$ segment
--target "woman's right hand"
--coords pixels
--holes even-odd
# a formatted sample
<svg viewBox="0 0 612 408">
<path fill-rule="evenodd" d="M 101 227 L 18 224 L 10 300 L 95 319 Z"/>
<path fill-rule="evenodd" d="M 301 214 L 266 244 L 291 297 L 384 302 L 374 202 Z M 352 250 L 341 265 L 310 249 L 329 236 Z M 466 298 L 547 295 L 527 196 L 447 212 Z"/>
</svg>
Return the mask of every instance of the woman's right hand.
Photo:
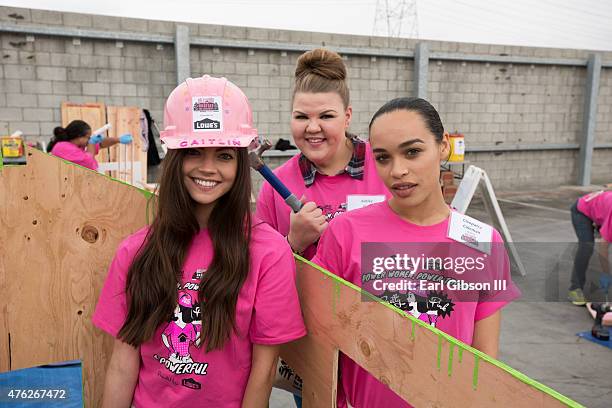
<svg viewBox="0 0 612 408">
<path fill-rule="evenodd" d="M 322 233 L 328 225 L 325 217 L 321 209 L 317 207 L 316 203 L 311 201 L 305 203 L 298 213 L 291 213 L 290 218 L 290 230 L 287 238 L 293 250 L 298 253 L 302 253 L 307 247 L 317 241 Z"/>
</svg>

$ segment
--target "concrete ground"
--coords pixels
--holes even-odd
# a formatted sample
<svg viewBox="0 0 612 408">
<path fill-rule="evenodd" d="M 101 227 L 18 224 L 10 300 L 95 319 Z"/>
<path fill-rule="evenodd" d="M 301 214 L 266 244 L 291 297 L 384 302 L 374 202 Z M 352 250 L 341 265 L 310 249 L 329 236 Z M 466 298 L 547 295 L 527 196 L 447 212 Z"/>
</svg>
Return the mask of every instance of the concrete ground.
<svg viewBox="0 0 612 408">
<path fill-rule="evenodd" d="M 510 304 L 503 311 L 499 359 L 517 370 L 590 408 L 612 408 L 612 350 L 575 336 L 577 332 L 590 330 L 593 320 L 584 307 L 577 307 L 564 300 L 571 270 L 574 249 L 572 245 L 576 240 L 571 224 L 569 209 L 578 196 L 595 189 L 581 189 L 573 187 L 564 187 L 548 191 L 498 193 L 500 206 L 527 273 L 526 277 L 514 276 L 515 281 L 523 293 L 523 299 Z M 293 407 L 292 397 L 284 391 L 274 389 L 269 408 Z M 468 214 L 486 222 L 492 222 L 480 200 L 476 198 L 469 207 Z M 597 276 L 597 263 L 594 255 L 590 266 L 595 270 L 591 276 Z"/>
</svg>

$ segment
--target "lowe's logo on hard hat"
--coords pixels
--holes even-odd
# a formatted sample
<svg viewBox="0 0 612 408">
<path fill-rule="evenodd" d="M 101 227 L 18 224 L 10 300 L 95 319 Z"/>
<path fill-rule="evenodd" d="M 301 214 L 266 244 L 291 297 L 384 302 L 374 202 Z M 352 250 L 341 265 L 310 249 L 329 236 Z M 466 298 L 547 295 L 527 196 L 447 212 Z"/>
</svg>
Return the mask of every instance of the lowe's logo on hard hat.
<svg viewBox="0 0 612 408">
<path fill-rule="evenodd" d="M 220 128 L 220 123 L 221 122 L 206 118 L 205 119 L 198 121 L 194 122 L 194 129 L 197 130 L 219 130 Z"/>
</svg>

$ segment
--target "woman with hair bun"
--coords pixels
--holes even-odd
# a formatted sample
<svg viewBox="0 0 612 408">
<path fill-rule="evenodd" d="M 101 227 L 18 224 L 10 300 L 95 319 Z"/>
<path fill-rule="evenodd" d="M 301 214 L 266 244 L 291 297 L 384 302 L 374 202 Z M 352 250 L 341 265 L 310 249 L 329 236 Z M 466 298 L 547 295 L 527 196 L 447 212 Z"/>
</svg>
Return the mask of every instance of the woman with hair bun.
<svg viewBox="0 0 612 408">
<path fill-rule="evenodd" d="M 49 143 L 47 147 L 47 151 L 56 156 L 74 163 L 88 168 L 92 170 L 97 170 L 98 166 L 95 156 L 98 152 L 100 148 L 104 148 L 112 146 L 118 143 L 127 144 L 132 143 L 132 137 L 127 134 L 120 137 L 110 137 L 104 138 L 100 135 L 94 135 L 92 138 L 92 130 L 89 124 L 81 120 L 74 120 L 65 127 L 67 128 L 59 127 L 54 128 L 54 136 Z"/>
<path fill-rule="evenodd" d="M 376 172 L 372 154 L 367 143 L 347 131 L 352 117 L 347 78 L 347 69 L 340 55 L 330 50 L 320 48 L 306 52 L 299 57 L 295 71 L 291 119 L 291 130 L 294 141 L 301 153 L 297 155 L 275 170 L 276 174 L 296 196 L 301 197 L 304 205 L 298 213 L 293 213 L 280 196 L 266 182 L 262 187 L 257 200 L 257 215 L 286 237 L 293 251 L 310 259 L 316 251 L 316 243 L 330 220 L 348 210 L 384 199 L 389 194 Z M 350 195 L 359 195 L 351 200 L 351 206 L 346 206 Z"/>
</svg>

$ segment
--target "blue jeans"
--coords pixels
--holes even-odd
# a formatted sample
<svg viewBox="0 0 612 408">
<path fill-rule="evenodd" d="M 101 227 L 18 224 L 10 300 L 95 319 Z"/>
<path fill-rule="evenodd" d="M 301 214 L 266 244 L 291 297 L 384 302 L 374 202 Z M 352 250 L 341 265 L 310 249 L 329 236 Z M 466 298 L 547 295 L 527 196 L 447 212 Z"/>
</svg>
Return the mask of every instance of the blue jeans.
<svg viewBox="0 0 612 408">
<path fill-rule="evenodd" d="M 586 271 L 588 267 L 590 259 L 594 250 L 594 233 L 595 229 L 593 225 L 593 221 L 577 209 L 577 200 L 571 208 L 571 216 L 572 224 L 578 240 L 578 248 L 575 256 L 573 272 L 572 271 L 570 290 L 583 289 L 585 284 L 586 276 Z"/>
<path fill-rule="evenodd" d="M 294 394 L 293 396 L 295 401 L 296 407 L 298 408 L 302 408 L 302 397 L 298 396 Z"/>
</svg>

